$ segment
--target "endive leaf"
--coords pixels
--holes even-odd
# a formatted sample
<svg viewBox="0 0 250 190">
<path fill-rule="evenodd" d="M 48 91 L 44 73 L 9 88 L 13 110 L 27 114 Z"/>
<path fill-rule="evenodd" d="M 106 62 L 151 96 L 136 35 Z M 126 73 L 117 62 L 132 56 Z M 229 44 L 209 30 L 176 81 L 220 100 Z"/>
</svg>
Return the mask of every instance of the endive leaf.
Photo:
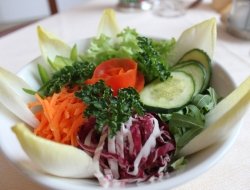
<svg viewBox="0 0 250 190">
<path fill-rule="evenodd" d="M 218 104 L 205 116 L 206 118 L 205 128 L 200 134 L 195 137 L 187 144 L 183 148 L 180 152 L 183 155 L 187 155 L 192 154 L 209 146 L 216 142 L 223 140 L 229 135 L 238 127 L 237 124 L 241 118 L 248 105 L 250 101 L 250 78 L 249 76 L 247 80 L 246 80 L 237 88 Z"/>
<path fill-rule="evenodd" d="M 0 95 L 1 93 L 0 100 L 0 104 L 1 102 L 4 107 L 10 111 L 20 119 L 28 124 L 33 127 L 35 127 L 38 125 L 38 121 L 30 110 L 25 102 L 21 97 L 21 96 L 16 93 L 2 80 L 0 80 Z"/>
<path fill-rule="evenodd" d="M 177 41 L 175 46 L 169 57 L 169 64 L 173 65 L 177 63 L 180 58 L 187 52 L 193 49 L 200 49 L 204 51 L 208 54 L 209 58 L 212 59 L 214 51 L 217 35 L 216 19 L 212 17 L 212 19 L 207 20 L 195 25 L 190 28 L 189 28 L 183 32 Z"/>
<path fill-rule="evenodd" d="M 115 38 L 116 36 L 120 31 L 117 21 L 116 17 L 115 12 L 113 9 L 105 9 L 100 20 L 98 30 L 97 37 L 100 37 L 101 34 L 103 34 L 112 38 Z"/>
<path fill-rule="evenodd" d="M 52 34 L 47 31 L 40 26 L 37 27 L 37 32 L 39 40 L 40 50 L 41 48 L 41 53 L 45 61 L 48 62 L 48 60 L 52 61 L 53 62 L 56 56 L 61 56 L 69 58 L 70 56 L 71 51 L 71 47 Z"/>
<path fill-rule="evenodd" d="M 23 149 L 34 163 L 38 166 L 44 171 L 50 174 L 62 177 L 79 178 L 85 178 L 92 177 L 93 173 L 92 158 L 83 151 L 70 145 L 66 145 L 54 142 L 37 136 L 32 133 L 28 128 L 28 127 L 21 123 L 15 125 L 12 129 L 16 135 Z"/>
<path fill-rule="evenodd" d="M 30 126 L 35 127 L 38 125 L 38 121 L 35 117 L 34 115 L 29 108 L 28 108 L 26 103 L 31 100 L 30 99 L 30 95 L 29 95 L 22 90 L 22 88 L 28 89 L 32 89 L 23 79 L 0 67 L 0 95 L 1 93 L 0 99 L 0 103 L 7 109 L 23 121 L 30 125 Z"/>
<path fill-rule="evenodd" d="M 7 88 L 10 88 L 16 93 L 25 101 L 30 101 L 30 96 L 25 93 L 22 89 L 23 88 L 28 89 L 32 89 L 32 87 L 28 84 L 21 78 L 7 70 L 1 67 L 0 68 L 0 79 L 3 86 L 3 83 L 9 87 Z"/>
</svg>

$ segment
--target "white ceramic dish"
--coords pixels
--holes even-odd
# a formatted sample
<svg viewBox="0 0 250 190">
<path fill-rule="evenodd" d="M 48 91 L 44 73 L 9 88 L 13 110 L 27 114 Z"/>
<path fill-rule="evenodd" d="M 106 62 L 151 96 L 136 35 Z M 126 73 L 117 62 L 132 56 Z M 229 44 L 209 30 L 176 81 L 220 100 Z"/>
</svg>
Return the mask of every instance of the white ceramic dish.
<svg viewBox="0 0 250 190">
<path fill-rule="evenodd" d="M 84 179 L 71 179 L 52 176 L 41 172 L 32 162 L 27 156 L 22 149 L 14 134 L 11 130 L 11 126 L 20 120 L 14 116 L 0 105 L 0 146 L 3 153 L 9 160 L 30 178 L 43 185 L 53 189 L 77 190 L 94 189 L 101 189 L 101 188 L 96 180 Z M 172 173 L 167 177 L 154 182 L 147 182 L 135 184 L 130 184 L 125 187 L 125 189 L 136 189 L 151 190 L 162 189 L 166 190 L 175 187 L 188 181 L 200 175 L 206 171 L 219 161 L 223 161 L 222 158 L 230 148 L 237 136 L 242 123 L 239 119 L 237 126 L 231 134 L 228 134 L 228 138 L 190 157 L 186 168 Z M 213 68 L 212 85 L 221 96 L 225 96 L 235 88 L 235 87 L 229 75 L 221 68 L 219 64 L 214 64 Z M 39 81 L 37 77 L 37 63 L 43 63 L 41 56 L 28 64 L 17 74 L 21 77 L 35 89 L 39 87 Z M 82 40 L 77 43 L 79 51 L 83 52 L 89 43 L 89 40 Z M 111 189 L 122 189 L 119 187 L 114 187 Z"/>
</svg>

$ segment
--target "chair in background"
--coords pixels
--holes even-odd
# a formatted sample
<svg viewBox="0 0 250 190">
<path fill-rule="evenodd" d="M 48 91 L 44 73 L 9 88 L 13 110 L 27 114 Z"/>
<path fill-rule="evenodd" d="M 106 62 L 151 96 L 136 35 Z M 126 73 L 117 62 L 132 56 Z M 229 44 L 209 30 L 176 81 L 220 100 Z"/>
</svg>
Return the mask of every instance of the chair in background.
<svg viewBox="0 0 250 190">
<path fill-rule="evenodd" d="M 0 37 L 1 37 L 15 31 L 31 24 L 39 20 L 37 20 L 37 19 L 35 20 L 27 21 L 27 22 L 20 24 L 16 24 L 18 25 L 13 26 L 2 31 L 0 31 Z M 58 9 L 56 0 L 46 0 L 48 1 L 48 5 L 50 10 L 50 15 L 52 15 L 58 13 Z"/>
</svg>

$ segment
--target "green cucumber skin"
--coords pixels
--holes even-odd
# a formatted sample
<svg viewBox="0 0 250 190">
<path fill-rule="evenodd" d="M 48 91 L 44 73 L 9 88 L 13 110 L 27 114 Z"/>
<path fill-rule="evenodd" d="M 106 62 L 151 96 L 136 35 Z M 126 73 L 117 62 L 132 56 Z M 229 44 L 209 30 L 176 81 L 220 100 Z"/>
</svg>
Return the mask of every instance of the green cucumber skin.
<svg viewBox="0 0 250 190">
<path fill-rule="evenodd" d="M 188 103 L 180 107 L 167 109 L 166 108 L 154 107 L 146 105 L 143 106 L 147 112 L 155 113 L 166 114 L 176 112 L 182 109 L 187 105 L 190 103 L 188 101 Z"/>
<path fill-rule="evenodd" d="M 189 65 L 196 67 L 198 67 L 199 70 L 201 70 L 203 76 L 201 80 L 202 80 L 202 85 L 198 93 L 200 93 L 204 91 L 206 89 L 209 78 L 208 73 L 206 69 L 203 64 L 202 64 L 198 61 L 190 60 L 192 61 L 187 61 L 181 62 L 173 67 L 172 70 L 173 71 L 180 71 L 185 72 L 192 76 L 193 78 L 193 74 L 188 70 L 186 70 Z M 196 82 L 195 83 L 196 85 Z"/>
<path fill-rule="evenodd" d="M 172 68 L 173 71 L 180 71 L 185 72 L 193 77 L 196 86 L 197 83 L 202 83 L 198 90 L 194 95 L 195 95 L 203 91 L 204 85 L 206 81 L 208 76 L 207 76 L 208 74 L 204 66 L 204 65 L 197 61 L 184 61 L 186 62 L 181 62 L 181 63 L 177 65 Z M 192 72 L 193 69 L 191 70 L 190 71 L 188 67 L 193 67 L 197 70 L 199 71 L 202 76 L 202 78 L 197 80 L 198 79 L 192 76 L 194 76 Z M 197 86 L 194 87 L 197 88 Z M 201 80 L 203 81 L 200 81 Z"/>
<path fill-rule="evenodd" d="M 192 49 L 183 55 L 181 59 L 177 62 L 176 66 L 183 63 L 185 61 L 197 61 L 204 65 L 204 66 L 206 69 L 208 74 L 207 76 L 207 80 L 205 82 L 203 88 L 202 86 L 202 91 L 204 91 L 208 86 L 210 82 L 211 77 L 211 73 L 212 69 L 211 60 L 207 54 L 207 53 L 200 49 Z M 202 57 L 197 57 L 200 56 Z"/>
</svg>

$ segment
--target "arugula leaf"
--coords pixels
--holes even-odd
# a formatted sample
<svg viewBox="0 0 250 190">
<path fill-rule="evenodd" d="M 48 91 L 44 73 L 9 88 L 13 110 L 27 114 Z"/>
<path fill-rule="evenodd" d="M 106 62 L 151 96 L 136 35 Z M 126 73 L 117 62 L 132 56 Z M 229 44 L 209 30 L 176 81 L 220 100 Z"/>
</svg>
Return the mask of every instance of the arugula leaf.
<svg viewBox="0 0 250 190">
<path fill-rule="evenodd" d="M 136 90 L 130 87 L 128 88 L 120 89 L 117 96 L 113 96 L 112 89 L 108 87 L 103 83 L 105 82 L 101 80 L 93 85 L 84 85 L 81 90 L 75 93 L 75 96 L 79 98 L 88 105 L 84 113 L 84 117 L 96 117 L 96 129 L 100 132 L 104 126 L 108 126 L 110 129 L 110 136 L 113 137 L 120 128 L 122 123 L 126 122 L 129 118 L 131 116 L 136 113 L 140 115 L 144 114 L 144 109 L 141 102 L 139 100 L 139 95 Z"/>
<path fill-rule="evenodd" d="M 184 115 L 177 113 L 173 113 L 171 119 L 169 123 L 170 127 L 170 132 L 174 135 L 176 143 L 177 148 L 177 152 L 180 149 L 203 129 L 204 125 L 204 121 L 200 121 L 189 115 Z"/>
<path fill-rule="evenodd" d="M 66 85 L 72 86 L 75 84 L 79 84 L 83 82 L 92 76 L 94 69 L 94 65 L 87 62 L 74 62 L 72 65 L 68 65 L 64 67 L 60 70 L 54 73 L 54 74 L 51 79 L 44 84 L 38 91 L 38 93 L 42 96 L 47 96 L 51 95 L 56 92 L 59 92 L 61 88 L 65 86 Z"/>
<path fill-rule="evenodd" d="M 204 129 L 205 125 L 205 114 L 212 109 L 213 109 L 216 104 L 217 104 L 218 98 L 217 94 L 216 94 L 214 89 L 210 87 L 207 90 L 204 94 L 198 94 L 191 100 L 190 104 L 185 107 L 177 112 L 176 112 L 169 114 L 161 114 L 159 115 L 162 120 L 166 122 L 169 122 L 170 130 L 171 134 L 173 134 L 177 146 L 176 153 L 177 154 L 180 149 L 184 146 L 196 136 Z"/>
<path fill-rule="evenodd" d="M 209 87 L 211 88 L 208 88 L 206 93 L 209 93 L 207 94 L 197 94 L 194 98 L 193 96 L 192 103 L 198 107 L 203 114 L 205 114 L 209 111 L 216 105 L 218 100 L 218 96 L 213 88 Z"/>
</svg>

